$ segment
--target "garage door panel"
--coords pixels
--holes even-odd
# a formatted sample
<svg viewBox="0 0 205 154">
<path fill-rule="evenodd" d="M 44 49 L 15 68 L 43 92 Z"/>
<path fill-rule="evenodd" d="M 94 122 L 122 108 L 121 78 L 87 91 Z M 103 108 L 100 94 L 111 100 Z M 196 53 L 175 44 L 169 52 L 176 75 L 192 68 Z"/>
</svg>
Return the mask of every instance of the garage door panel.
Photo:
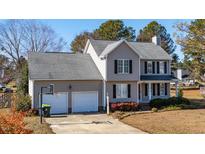
<svg viewBox="0 0 205 154">
<path fill-rule="evenodd" d="M 68 109 L 68 105 L 67 101 L 68 103 L 67 94 L 65 93 L 55 93 L 54 95 L 50 95 L 46 94 L 43 95 L 43 102 L 44 104 L 48 104 L 51 105 L 51 114 L 58 114 L 67 113 Z"/>
<path fill-rule="evenodd" d="M 94 112 L 98 111 L 98 93 L 96 92 L 73 92 L 72 95 L 72 112 Z"/>
</svg>

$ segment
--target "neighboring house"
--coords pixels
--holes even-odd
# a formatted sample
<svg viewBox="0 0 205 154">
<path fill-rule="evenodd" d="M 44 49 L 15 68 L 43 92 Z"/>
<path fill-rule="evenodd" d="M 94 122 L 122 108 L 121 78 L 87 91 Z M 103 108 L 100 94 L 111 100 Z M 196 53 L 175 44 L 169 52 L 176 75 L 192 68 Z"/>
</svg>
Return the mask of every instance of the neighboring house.
<svg viewBox="0 0 205 154">
<path fill-rule="evenodd" d="M 172 71 L 173 76 L 177 78 L 177 79 L 183 83 L 183 85 L 188 86 L 194 85 L 195 84 L 195 80 L 190 71 L 187 69 L 178 68 L 177 70 Z"/>
<path fill-rule="evenodd" d="M 148 103 L 151 99 L 158 98 L 168 98 L 170 95 L 170 83 L 172 79 L 171 72 L 171 57 L 159 46 L 160 42 L 158 38 L 154 36 L 153 43 L 128 42 L 125 40 L 114 41 L 94 40 L 92 39 L 88 40 L 83 54 L 53 53 L 29 53 L 28 59 L 29 63 L 29 94 L 31 95 L 33 108 L 39 108 L 39 100 L 40 88 L 49 84 L 54 84 L 54 95 L 43 94 L 43 103 L 51 104 L 51 112 L 54 114 L 62 113 L 81 112 L 99 111 L 105 109 L 106 105 L 106 97 L 108 94 L 110 102 L 128 102 L 130 101 L 142 103 Z"/>
</svg>

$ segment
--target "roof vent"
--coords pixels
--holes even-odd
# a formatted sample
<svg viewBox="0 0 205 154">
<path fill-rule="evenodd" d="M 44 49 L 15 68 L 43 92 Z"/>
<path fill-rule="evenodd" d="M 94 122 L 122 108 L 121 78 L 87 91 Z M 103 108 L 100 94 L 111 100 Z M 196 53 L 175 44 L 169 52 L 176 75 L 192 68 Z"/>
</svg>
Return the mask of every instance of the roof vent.
<svg viewBox="0 0 205 154">
<path fill-rule="evenodd" d="M 160 36 L 153 36 L 152 39 L 152 43 L 155 43 L 153 44 L 157 45 L 161 46 L 161 40 Z"/>
</svg>

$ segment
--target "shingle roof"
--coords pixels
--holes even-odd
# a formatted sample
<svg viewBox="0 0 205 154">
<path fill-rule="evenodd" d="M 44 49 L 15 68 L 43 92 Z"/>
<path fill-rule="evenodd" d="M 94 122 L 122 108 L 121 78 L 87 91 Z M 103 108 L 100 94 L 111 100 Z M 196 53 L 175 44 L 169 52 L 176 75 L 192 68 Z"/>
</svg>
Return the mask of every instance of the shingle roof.
<svg viewBox="0 0 205 154">
<path fill-rule="evenodd" d="M 30 79 L 37 80 L 47 80 L 51 79 L 60 80 L 101 80 L 103 79 L 99 71 L 93 61 L 89 54 L 79 54 L 59 53 L 40 53 L 30 52 L 28 56 L 29 71 L 29 75 Z"/>
<path fill-rule="evenodd" d="M 141 75 L 140 78 L 140 80 L 162 80 L 169 81 L 167 80 L 177 79 L 171 75 Z"/>
<path fill-rule="evenodd" d="M 90 39 L 90 42 L 94 48 L 98 56 L 99 56 L 108 45 L 113 43 L 117 41 L 110 41 L 102 40 L 98 40 Z"/>
<path fill-rule="evenodd" d="M 90 39 L 90 41 L 96 52 L 98 56 L 103 56 L 109 53 L 110 52 L 117 46 L 123 42 L 125 42 L 139 55 L 141 59 L 149 59 L 158 60 L 156 59 L 170 60 L 172 59 L 166 51 L 159 46 L 158 46 L 153 43 L 135 42 L 129 42 L 124 40 L 114 41 L 96 40 Z"/>
</svg>

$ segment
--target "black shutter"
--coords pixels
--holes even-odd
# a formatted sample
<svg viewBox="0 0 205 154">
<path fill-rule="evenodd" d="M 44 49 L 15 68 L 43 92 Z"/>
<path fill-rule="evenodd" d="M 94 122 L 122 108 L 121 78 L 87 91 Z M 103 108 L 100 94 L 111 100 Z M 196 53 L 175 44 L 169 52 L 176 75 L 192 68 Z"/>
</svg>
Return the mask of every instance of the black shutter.
<svg viewBox="0 0 205 154">
<path fill-rule="evenodd" d="M 129 60 L 129 72 L 131 75 L 132 71 L 132 60 Z"/>
<path fill-rule="evenodd" d="M 157 74 L 159 74 L 159 62 L 157 62 Z"/>
<path fill-rule="evenodd" d="M 149 84 L 145 83 L 145 96 L 148 96 L 148 85 Z"/>
<path fill-rule="evenodd" d="M 155 62 L 152 62 L 152 73 L 155 74 Z"/>
<path fill-rule="evenodd" d="M 153 96 L 155 96 L 155 83 L 154 82 L 152 87 L 153 89 Z"/>
<path fill-rule="evenodd" d="M 167 90 L 168 87 L 166 82 L 165 84 L 165 97 L 167 94 L 167 92 L 168 88 Z"/>
<path fill-rule="evenodd" d="M 117 70 L 117 60 L 115 60 L 114 63 L 114 73 L 117 74 L 118 73 Z"/>
<path fill-rule="evenodd" d="M 166 75 L 167 71 L 167 62 L 164 62 L 164 72 Z"/>
<path fill-rule="evenodd" d="M 114 83 L 113 88 L 113 98 L 116 98 L 116 85 Z"/>
<path fill-rule="evenodd" d="M 158 83 L 157 86 L 157 95 L 160 96 L 160 83 Z"/>
<path fill-rule="evenodd" d="M 128 98 L 131 98 L 131 86 L 132 85 L 128 84 Z"/>
<path fill-rule="evenodd" d="M 145 60 L 144 64 L 144 68 L 145 70 L 144 71 L 146 75 L 147 73 L 147 62 Z"/>
</svg>

